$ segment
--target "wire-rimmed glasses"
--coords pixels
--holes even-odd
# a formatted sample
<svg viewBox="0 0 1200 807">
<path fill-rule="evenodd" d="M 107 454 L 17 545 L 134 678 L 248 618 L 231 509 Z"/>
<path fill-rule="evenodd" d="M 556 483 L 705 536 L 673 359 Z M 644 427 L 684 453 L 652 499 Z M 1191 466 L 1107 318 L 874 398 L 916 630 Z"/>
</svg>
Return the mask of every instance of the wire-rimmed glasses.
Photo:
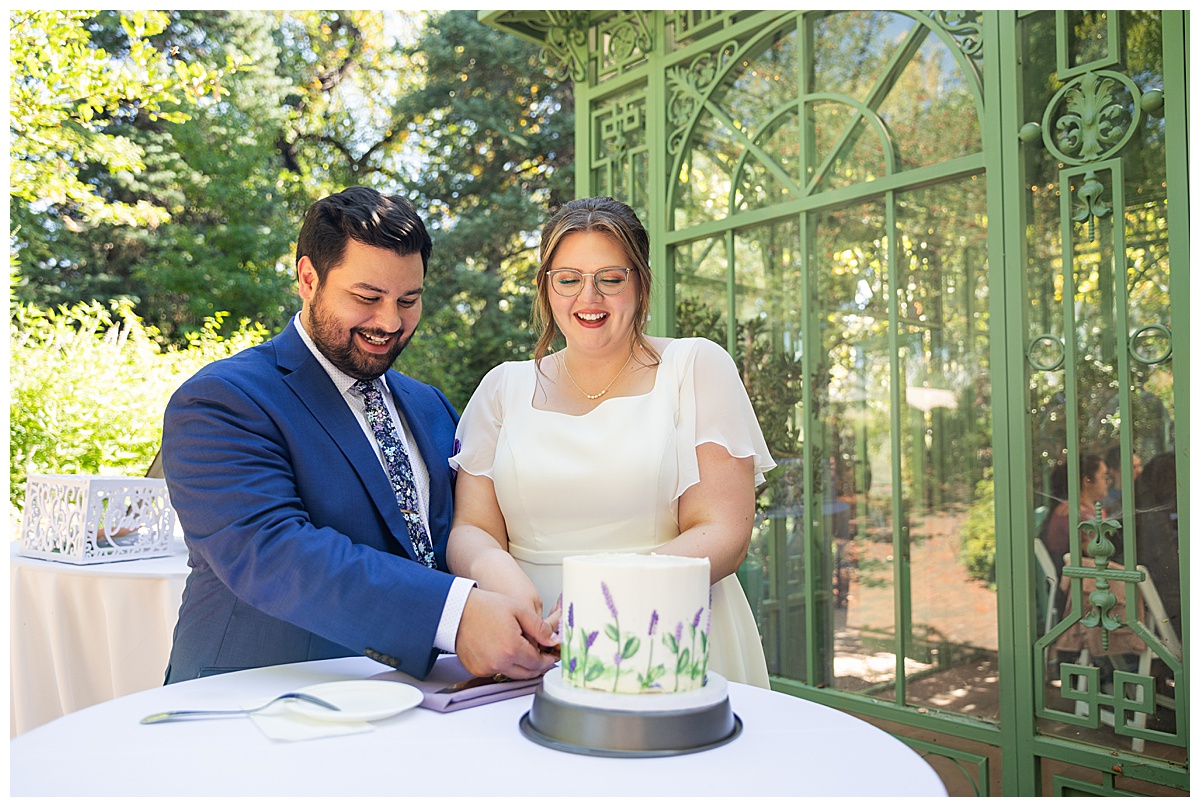
<svg viewBox="0 0 1200 807">
<path fill-rule="evenodd" d="M 546 273 L 551 287 L 558 295 L 565 297 L 576 297 L 584 286 L 586 277 L 591 277 L 595 288 L 604 296 L 614 296 L 620 294 L 626 286 L 631 269 L 620 267 L 609 267 L 585 274 L 575 269 L 557 269 Z"/>
</svg>

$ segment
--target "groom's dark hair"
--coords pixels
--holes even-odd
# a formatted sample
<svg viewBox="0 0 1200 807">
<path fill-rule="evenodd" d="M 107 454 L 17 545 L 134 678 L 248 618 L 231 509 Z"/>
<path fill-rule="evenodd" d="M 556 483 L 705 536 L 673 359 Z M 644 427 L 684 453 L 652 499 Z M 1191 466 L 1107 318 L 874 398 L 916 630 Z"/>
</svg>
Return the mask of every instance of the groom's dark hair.
<svg viewBox="0 0 1200 807">
<path fill-rule="evenodd" d="M 420 253 L 424 272 L 427 272 L 432 242 L 424 224 L 411 203 L 403 197 L 383 194 L 371 188 L 352 187 L 317 201 L 307 211 L 297 240 L 296 257 L 297 266 L 302 257 L 308 256 L 321 283 L 329 271 L 343 260 L 347 241 L 351 239 L 363 244 L 388 250 L 402 256 Z"/>
</svg>

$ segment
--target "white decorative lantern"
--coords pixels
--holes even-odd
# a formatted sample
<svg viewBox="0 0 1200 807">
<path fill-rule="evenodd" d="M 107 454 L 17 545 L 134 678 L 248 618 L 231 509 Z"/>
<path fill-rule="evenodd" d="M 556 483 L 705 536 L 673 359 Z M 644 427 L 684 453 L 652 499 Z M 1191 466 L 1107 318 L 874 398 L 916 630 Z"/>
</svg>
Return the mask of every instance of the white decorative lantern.
<svg viewBox="0 0 1200 807">
<path fill-rule="evenodd" d="M 165 480 L 152 478 L 80 475 L 29 475 L 27 482 L 19 551 L 24 556 L 77 564 L 85 564 L 170 555 L 175 513 L 170 505 Z"/>
</svg>

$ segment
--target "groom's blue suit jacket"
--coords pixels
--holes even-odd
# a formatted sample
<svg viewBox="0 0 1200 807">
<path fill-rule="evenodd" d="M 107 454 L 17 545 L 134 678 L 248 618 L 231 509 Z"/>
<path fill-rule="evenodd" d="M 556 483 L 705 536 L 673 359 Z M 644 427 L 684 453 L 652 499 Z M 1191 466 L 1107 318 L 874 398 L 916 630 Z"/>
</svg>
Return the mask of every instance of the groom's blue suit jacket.
<svg viewBox="0 0 1200 807">
<path fill-rule="evenodd" d="M 167 683 L 251 667 L 361 654 L 370 648 L 407 673 L 424 678 L 437 656 L 433 641 L 452 577 L 443 570 L 452 506 L 452 475 L 446 459 L 452 454 L 457 414 L 441 391 L 390 370 L 385 376 L 430 475 L 430 525 L 439 571 L 416 562 L 407 527 L 376 452 L 327 373 L 290 323 L 283 333 L 264 344 L 208 366 L 184 383 L 171 399 L 164 416 L 163 463 L 169 493 L 186 537 L 192 569 L 186 584 L 166 677 Z"/>
</svg>

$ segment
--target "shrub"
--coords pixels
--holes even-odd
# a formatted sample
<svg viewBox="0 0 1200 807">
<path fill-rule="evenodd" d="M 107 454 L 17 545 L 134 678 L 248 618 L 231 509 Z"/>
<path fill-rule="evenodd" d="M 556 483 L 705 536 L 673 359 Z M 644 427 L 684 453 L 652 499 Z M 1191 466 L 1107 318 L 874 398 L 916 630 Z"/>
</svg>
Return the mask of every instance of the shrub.
<svg viewBox="0 0 1200 807">
<path fill-rule="evenodd" d="M 144 475 L 155 455 L 161 439 L 162 415 L 169 397 L 183 381 L 205 364 L 261 342 L 266 335 L 261 326 L 244 323 L 228 338 L 220 333 L 224 313 L 208 320 L 183 348 L 159 346 L 156 329 L 143 324 L 127 301 L 115 301 L 110 309 L 96 302 L 49 310 L 23 305 L 14 306 L 10 327 L 10 502 L 14 508 L 22 508 L 26 477 L 31 473 L 55 473 Z"/>
<path fill-rule="evenodd" d="M 996 550 L 995 521 L 994 480 L 989 478 L 979 482 L 976 487 L 975 501 L 970 507 L 964 524 L 961 542 L 961 558 L 969 577 L 979 580 L 994 586 L 996 578 L 995 562 Z"/>
</svg>

